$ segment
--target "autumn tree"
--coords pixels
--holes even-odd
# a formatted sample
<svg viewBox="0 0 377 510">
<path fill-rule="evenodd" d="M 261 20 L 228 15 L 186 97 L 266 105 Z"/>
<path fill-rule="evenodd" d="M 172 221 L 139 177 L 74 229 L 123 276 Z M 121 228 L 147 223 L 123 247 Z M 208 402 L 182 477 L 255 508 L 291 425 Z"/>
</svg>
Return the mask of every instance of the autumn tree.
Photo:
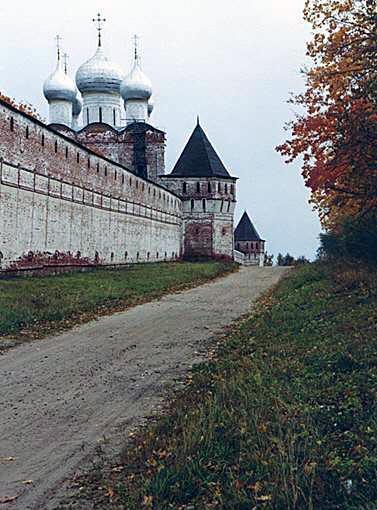
<svg viewBox="0 0 377 510">
<path fill-rule="evenodd" d="M 312 192 L 311 200 L 318 212 L 323 225 L 328 229 L 335 230 L 349 217 L 362 217 L 366 215 L 376 215 L 377 207 L 377 15 L 376 0 L 306 0 L 304 17 L 313 27 L 313 37 L 306 47 L 313 66 L 306 70 L 306 92 L 292 98 L 291 102 L 304 111 L 288 126 L 292 133 L 291 139 L 277 148 L 290 162 L 302 156 L 302 174 L 306 184 Z"/>
</svg>

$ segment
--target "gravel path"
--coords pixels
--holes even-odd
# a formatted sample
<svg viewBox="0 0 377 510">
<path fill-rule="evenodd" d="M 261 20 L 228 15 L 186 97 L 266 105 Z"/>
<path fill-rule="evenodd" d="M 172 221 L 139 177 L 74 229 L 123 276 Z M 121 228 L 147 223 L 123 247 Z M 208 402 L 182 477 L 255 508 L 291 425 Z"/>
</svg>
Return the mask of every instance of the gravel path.
<svg viewBox="0 0 377 510">
<path fill-rule="evenodd" d="M 64 481 L 94 450 L 100 439 L 125 433 L 151 412 L 161 400 L 165 383 L 171 383 L 194 363 L 200 360 L 198 352 L 214 334 L 250 309 L 252 301 L 277 281 L 285 273 L 283 268 L 242 268 L 239 272 L 200 287 L 177 294 L 169 295 L 157 301 L 141 305 L 124 312 L 97 320 L 60 335 L 22 345 L 0 356 L 0 508 L 23 510 L 51 508 L 55 499 L 54 495 Z M 18 497 L 10 504 L 1 504 L 3 497 Z"/>
</svg>

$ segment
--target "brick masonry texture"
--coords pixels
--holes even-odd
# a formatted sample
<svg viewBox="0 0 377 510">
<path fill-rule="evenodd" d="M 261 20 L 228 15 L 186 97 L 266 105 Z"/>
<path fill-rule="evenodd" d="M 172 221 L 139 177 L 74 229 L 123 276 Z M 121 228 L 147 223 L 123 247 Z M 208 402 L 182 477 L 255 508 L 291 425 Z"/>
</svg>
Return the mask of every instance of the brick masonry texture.
<svg viewBox="0 0 377 510">
<path fill-rule="evenodd" d="M 167 188 L 181 197 L 184 223 L 184 257 L 189 258 L 195 258 L 204 256 L 233 258 L 234 237 L 233 232 L 233 220 L 236 201 L 236 192 L 235 179 L 207 178 L 180 178 L 164 177 L 160 179 Z"/>
<path fill-rule="evenodd" d="M 155 183 L 137 176 L 126 168 L 99 154 L 99 150 L 93 145 L 98 154 L 71 139 L 48 128 L 38 121 L 0 102 L 0 267 L 4 269 L 22 259 L 30 252 L 41 253 L 62 253 L 107 263 L 118 263 L 172 259 L 182 255 L 183 237 L 182 202 L 177 196 Z M 125 165 L 131 160 L 131 153 L 127 153 L 127 143 L 123 143 L 116 159 Z M 158 149 L 148 149 L 156 161 L 163 156 L 164 138 L 157 143 Z M 103 154 L 112 155 L 113 148 Z"/>
</svg>

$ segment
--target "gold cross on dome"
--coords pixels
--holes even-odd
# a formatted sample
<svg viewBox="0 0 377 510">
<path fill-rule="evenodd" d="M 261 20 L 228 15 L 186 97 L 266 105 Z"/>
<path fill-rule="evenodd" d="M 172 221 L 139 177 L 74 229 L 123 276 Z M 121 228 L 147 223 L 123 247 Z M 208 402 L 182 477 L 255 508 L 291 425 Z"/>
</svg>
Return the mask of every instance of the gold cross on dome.
<svg viewBox="0 0 377 510">
<path fill-rule="evenodd" d="M 106 19 L 101 17 L 101 15 L 102 14 L 98 13 L 96 18 L 93 18 L 92 22 L 97 23 L 98 39 L 98 46 L 101 47 L 101 33 L 103 29 L 103 25 L 106 21 Z"/>
<path fill-rule="evenodd" d="M 64 66 L 65 74 L 67 74 L 68 70 L 68 65 L 69 55 L 66 53 L 64 53 L 63 56 Z"/>
<path fill-rule="evenodd" d="M 60 35 L 59 34 L 55 36 L 57 51 L 58 60 L 60 60 L 60 56 L 61 44 L 62 39 Z"/>
</svg>

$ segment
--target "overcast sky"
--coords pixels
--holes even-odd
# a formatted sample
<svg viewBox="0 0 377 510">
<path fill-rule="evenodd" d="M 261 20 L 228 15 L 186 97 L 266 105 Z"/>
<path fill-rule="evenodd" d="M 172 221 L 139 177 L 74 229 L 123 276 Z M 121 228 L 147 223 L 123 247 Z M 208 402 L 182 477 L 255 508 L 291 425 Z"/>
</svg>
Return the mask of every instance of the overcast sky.
<svg viewBox="0 0 377 510">
<path fill-rule="evenodd" d="M 0 8 L 0 90 L 17 99 L 31 102 L 47 119 L 47 106 L 42 93 L 42 83 L 55 66 L 54 36 L 58 33 L 63 37 L 63 48 L 70 56 L 70 71 L 73 76 L 79 65 L 92 56 L 96 48 L 96 32 L 91 20 L 99 10 L 107 19 L 103 37 L 104 48 L 109 57 L 129 71 L 132 57 L 132 37 L 136 32 L 141 38 L 143 69 L 153 82 L 155 105 L 152 124 L 167 131 L 167 171 L 170 172 L 194 127 L 199 113 L 202 126 L 231 174 L 238 177 L 238 203 L 235 221 L 247 210 L 261 236 L 267 240 L 267 248 L 270 253 L 286 252 L 313 257 L 318 245 L 319 223 L 308 202 L 308 193 L 303 184 L 299 166 L 287 166 L 273 148 L 285 139 L 284 123 L 293 117 L 292 106 L 285 104 L 290 92 L 303 90 L 303 80 L 299 70 L 305 63 L 305 42 L 311 34 L 302 19 L 303 0 L 139 0 L 132 2 L 113 0 L 102 2 L 95 0 L 66 0 L 59 2 L 13 0 Z"/>
</svg>

